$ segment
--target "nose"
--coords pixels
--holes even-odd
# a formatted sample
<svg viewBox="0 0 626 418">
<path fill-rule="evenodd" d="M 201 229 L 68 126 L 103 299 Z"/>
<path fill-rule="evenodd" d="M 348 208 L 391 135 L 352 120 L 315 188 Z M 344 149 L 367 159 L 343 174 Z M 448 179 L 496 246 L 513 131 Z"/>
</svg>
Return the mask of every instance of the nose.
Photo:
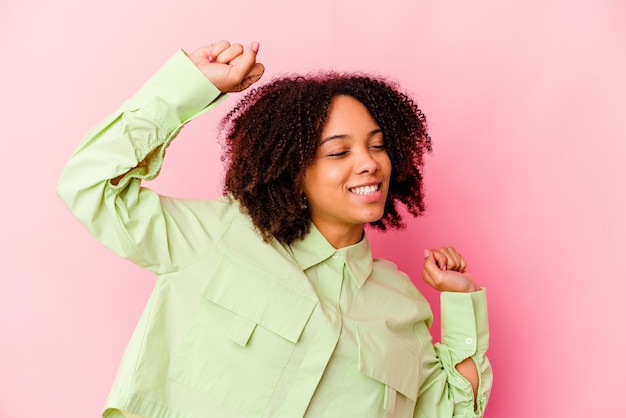
<svg viewBox="0 0 626 418">
<path fill-rule="evenodd" d="M 363 150 L 356 155 L 355 171 L 359 174 L 368 173 L 373 173 L 377 171 L 379 167 L 378 163 L 374 157 L 371 153 L 369 149 L 365 149 L 367 150 Z"/>
</svg>

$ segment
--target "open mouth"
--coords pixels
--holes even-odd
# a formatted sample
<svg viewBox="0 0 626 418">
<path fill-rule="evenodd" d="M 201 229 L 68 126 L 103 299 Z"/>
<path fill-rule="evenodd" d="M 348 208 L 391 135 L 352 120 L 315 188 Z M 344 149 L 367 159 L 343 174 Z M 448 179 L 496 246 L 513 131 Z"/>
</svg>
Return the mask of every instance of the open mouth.
<svg viewBox="0 0 626 418">
<path fill-rule="evenodd" d="M 375 185 L 361 186 L 349 189 L 350 192 L 359 195 L 366 195 L 374 193 L 378 191 L 380 187 L 380 183 Z"/>
</svg>

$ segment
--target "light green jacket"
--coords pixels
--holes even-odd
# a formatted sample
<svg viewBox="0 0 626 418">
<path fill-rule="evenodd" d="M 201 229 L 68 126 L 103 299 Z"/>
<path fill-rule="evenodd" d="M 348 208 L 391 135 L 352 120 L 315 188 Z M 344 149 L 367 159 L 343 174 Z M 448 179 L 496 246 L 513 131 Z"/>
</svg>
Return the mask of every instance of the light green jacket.
<svg viewBox="0 0 626 418">
<path fill-rule="evenodd" d="M 265 244 L 237 203 L 227 197 L 216 200 L 188 200 L 163 197 L 140 185 L 142 181 L 158 175 L 166 148 L 184 124 L 220 101 L 222 95 L 180 51 L 132 98 L 89 133 L 68 163 L 58 183 L 57 193 L 76 217 L 105 247 L 158 275 L 155 288 L 127 348 L 102 416 L 116 417 L 121 409 L 149 418 L 229 417 L 476 417 L 482 415 L 491 385 L 491 370 L 485 354 L 489 342 L 485 290 L 468 294 L 442 293 L 442 343 L 433 345 L 428 328 L 433 318 L 428 304 L 406 276 L 388 261 L 373 258 L 366 238 L 354 246 L 335 250 L 314 227 L 304 240 L 289 245 Z M 481 380 L 475 413 L 472 387 L 453 367 L 470 356 L 477 363 Z M 117 186 L 109 180 L 123 175 Z"/>
</svg>

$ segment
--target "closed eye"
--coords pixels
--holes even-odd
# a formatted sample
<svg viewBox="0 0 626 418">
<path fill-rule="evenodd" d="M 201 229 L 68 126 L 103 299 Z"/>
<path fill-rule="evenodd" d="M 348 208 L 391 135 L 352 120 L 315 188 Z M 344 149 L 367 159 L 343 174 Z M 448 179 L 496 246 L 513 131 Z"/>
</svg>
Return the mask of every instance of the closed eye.
<svg viewBox="0 0 626 418">
<path fill-rule="evenodd" d="M 376 143 L 376 144 L 369 145 L 369 150 L 370 148 L 371 152 L 386 152 L 386 147 L 384 144 L 380 143 Z"/>
<path fill-rule="evenodd" d="M 338 152 L 327 154 L 327 156 L 332 157 L 340 157 L 345 155 L 349 152 L 347 151 L 340 151 L 342 152 Z"/>
</svg>

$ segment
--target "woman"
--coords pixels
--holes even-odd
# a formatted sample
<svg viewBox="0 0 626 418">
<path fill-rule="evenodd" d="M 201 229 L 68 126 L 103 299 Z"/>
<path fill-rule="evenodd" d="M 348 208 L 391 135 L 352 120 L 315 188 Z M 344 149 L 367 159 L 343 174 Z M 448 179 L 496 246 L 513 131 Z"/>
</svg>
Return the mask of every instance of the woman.
<svg viewBox="0 0 626 418">
<path fill-rule="evenodd" d="M 383 417 L 482 417 L 491 384 L 491 371 L 486 355 L 488 336 L 485 295 L 466 270 L 465 260 L 452 248 L 426 250 L 422 278 L 442 293 L 442 343 L 433 345 L 429 331 L 432 315 L 428 304 L 406 276 L 387 261 L 372 258 L 363 225 L 386 229 L 404 226 L 396 205 L 401 202 L 413 216 L 422 213 L 421 175 L 422 155 L 431 148 L 424 117 L 416 105 L 388 81 L 366 76 L 323 73 L 306 77 L 284 77 L 251 91 L 223 120 L 227 167 L 224 198 L 214 201 L 167 198 L 140 186 L 142 181 L 158 175 L 166 148 L 184 124 L 218 103 L 225 93 L 243 91 L 261 78 L 265 67 L 256 61 L 258 42 L 245 48 L 222 40 L 186 55 L 180 50 L 131 100 L 90 132 L 66 166 L 57 186 L 58 194 L 76 217 L 108 248 L 158 275 L 154 290 L 127 349 L 102 416 L 109 417 Z"/>
</svg>

